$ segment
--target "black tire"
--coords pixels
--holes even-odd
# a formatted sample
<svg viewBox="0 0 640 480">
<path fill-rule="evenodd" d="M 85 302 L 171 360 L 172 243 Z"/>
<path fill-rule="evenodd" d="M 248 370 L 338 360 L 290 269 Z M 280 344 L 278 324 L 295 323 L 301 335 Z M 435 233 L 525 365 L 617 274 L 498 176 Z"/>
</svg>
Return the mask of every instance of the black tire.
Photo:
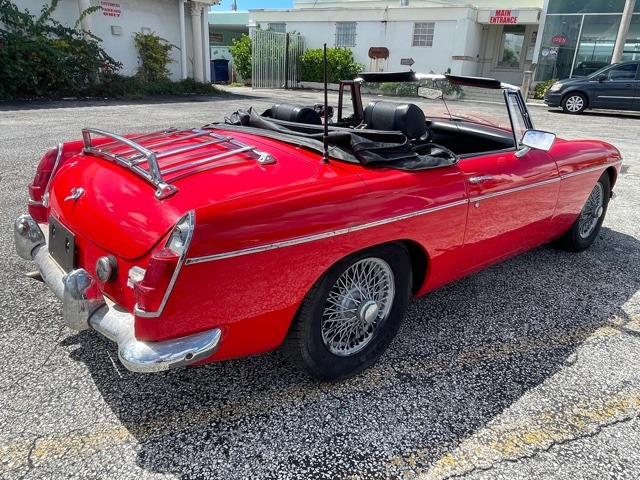
<svg viewBox="0 0 640 480">
<path fill-rule="evenodd" d="M 583 93 L 577 92 L 573 92 L 568 94 L 563 98 L 562 103 L 562 108 L 565 113 L 574 114 L 580 114 L 584 112 L 588 106 L 588 101 L 587 97 Z"/>
<path fill-rule="evenodd" d="M 312 377 L 324 381 L 337 381 L 353 376 L 372 365 L 384 352 L 395 336 L 402 322 L 408 303 L 411 291 L 411 263 L 409 253 L 402 245 L 393 243 L 377 246 L 349 255 L 335 264 L 322 275 L 307 294 L 300 307 L 283 344 L 283 351 L 298 368 Z"/>
<path fill-rule="evenodd" d="M 580 214 L 570 229 L 561 237 L 557 241 L 558 246 L 568 251 L 579 252 L 584 250 L 591 246 L 596 239 L 598 235 L 606 214 L 611 194 L 610 181 L 608 173 L 604 172 L 596 183 L 585 204 Z"/>
</svg>

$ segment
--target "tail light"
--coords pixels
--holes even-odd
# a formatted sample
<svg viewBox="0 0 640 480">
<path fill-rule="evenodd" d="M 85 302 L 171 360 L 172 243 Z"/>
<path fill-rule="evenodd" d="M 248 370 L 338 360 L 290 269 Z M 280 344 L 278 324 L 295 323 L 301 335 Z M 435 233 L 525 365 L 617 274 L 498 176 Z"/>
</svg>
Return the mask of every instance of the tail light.
<svg viewBox="0 0 640 480">
<path fill-rule="evenodd" d="M 72 141 L 59 144 L 46 152 L 39 162 L 33 182 L 29 187 L 29 213 L 38 223 L 46 223 L 48 219 L 48 194 L 50 187 L 51 179 L 63 163 L 81 151 L 84 146 L 83 141 Z M 101 139 L 97 144 L 105 143 L 107 139 Z"/>
<path fill-rule="evenodd" d="M 38 222 L 47 222 L 47 206 L 43 203 L 43 198 L 49 184 L 50 180 L 58 165 L 62 154 L 62 145 L 61 144 L 48 150 L 40 161 L 37 168 L 33 182 L 29 187 L 29 214 Z"/>
<path fill-rule="evenodd" d="M 137 308 L 145 312 L 155 312 L 159 310 L 162 304 L 165 294 L 169 288 L 171 280 L 178 265 L 179 256 L 168 248 L 163 248 L 152 255 L 142 281 L 134 283 L 134 295 Z"/>
<path fill-rule="evenodd" d="M 136 315 L 146 317 L 156 317 L 160 315 L 167 301 L 185 258 L 193 234 L 195 214 L 190 212 L 177 223 L 164 247 L 154 252 L 150 259 L 146 270 L 135 267 L 130 271 L 129 282 L 133 286 L 136 305 Z"/>
</svg>

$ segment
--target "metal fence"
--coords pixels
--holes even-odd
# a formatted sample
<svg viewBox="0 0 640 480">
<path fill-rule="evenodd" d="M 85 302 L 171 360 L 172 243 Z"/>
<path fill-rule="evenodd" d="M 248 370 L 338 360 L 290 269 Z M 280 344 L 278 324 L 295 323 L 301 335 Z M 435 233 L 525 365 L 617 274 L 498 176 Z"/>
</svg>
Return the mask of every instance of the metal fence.
<svg viewBox="0 0 640 480">
<path fill-rule="evenodd" d="M 304 37 L 297 34 L 283 33 L 253 29 L 251 33 L 252 41 L 252 83 L 254 88 L 297 88 L 300 78 L 300 57 L 304 51 Z"/>
</svg>

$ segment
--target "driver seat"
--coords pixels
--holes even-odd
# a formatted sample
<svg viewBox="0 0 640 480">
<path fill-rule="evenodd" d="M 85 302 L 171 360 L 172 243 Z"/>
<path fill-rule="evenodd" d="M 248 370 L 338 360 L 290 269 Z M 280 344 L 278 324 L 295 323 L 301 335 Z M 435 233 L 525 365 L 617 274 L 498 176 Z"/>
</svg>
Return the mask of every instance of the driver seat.
<svg viewBox="0 0 640 480">
<path fill-rule="evenodd" d="M 364 108 L 364 122 L 368 129 L 391 131 L 400 131 L 411 140 L 415 140 L 425 136 L 428 130 L 424 113 L 416 104 L 404 104 L 380 100 L 373 100 Z"/>
</svg>

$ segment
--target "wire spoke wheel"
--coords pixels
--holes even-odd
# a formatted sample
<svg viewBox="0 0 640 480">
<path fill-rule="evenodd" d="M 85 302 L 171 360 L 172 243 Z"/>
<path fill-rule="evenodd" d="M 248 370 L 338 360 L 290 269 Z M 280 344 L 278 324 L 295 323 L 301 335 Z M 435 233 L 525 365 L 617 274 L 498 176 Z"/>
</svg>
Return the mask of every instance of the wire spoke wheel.
<svg viewBox="0 0 640 480">
<path fill-rule="evenodd" d="M 586 203 L 580 215 L 578 228 L 580 237 L 587 238 L 592 234 L 598 223 L 599 219 L 602 215 L 604 210 L 604 193 L 602 184 L 597 182 L 588 198 Z"/>
<path fill-rule="evenodd" d="M 604 172 L 595 184 L 579 214 L 569 230 L 555 241 L 559 247 L 572 252 L 580 252 L 592 245 L 597 238 L 606 214 L 609 200 L 611 196 L 611 181 L 608 173 Z"/>
<path fill-rule="evenodd" d="M 325 381 L 336 381 L 351 377 L 374 364 L 386 350 L 399 330 L 407 308 L 412 289 L 412 266 L 411 257 L 406 247 L 400 243 L 391 242 L 366 248 L 352 253 L 332 264 L 308 291 L 300 306 L 282 347 L 285 354 L 297 367 L 314 378 Z"/>
<path fill-rule="evenodd" d="M 327 298 L 321 319 L 321 330 L 323 343 L 331 353 L 337 356 L 348 356 L 358 352 L 368 345 L 378 329 L 388 317 L 395 296 L 394 277 L 391 267 L 383 260 L 379 258 L 365 258 L 350 266 L 337 280 L 332 287 Z"/>
</svg>

